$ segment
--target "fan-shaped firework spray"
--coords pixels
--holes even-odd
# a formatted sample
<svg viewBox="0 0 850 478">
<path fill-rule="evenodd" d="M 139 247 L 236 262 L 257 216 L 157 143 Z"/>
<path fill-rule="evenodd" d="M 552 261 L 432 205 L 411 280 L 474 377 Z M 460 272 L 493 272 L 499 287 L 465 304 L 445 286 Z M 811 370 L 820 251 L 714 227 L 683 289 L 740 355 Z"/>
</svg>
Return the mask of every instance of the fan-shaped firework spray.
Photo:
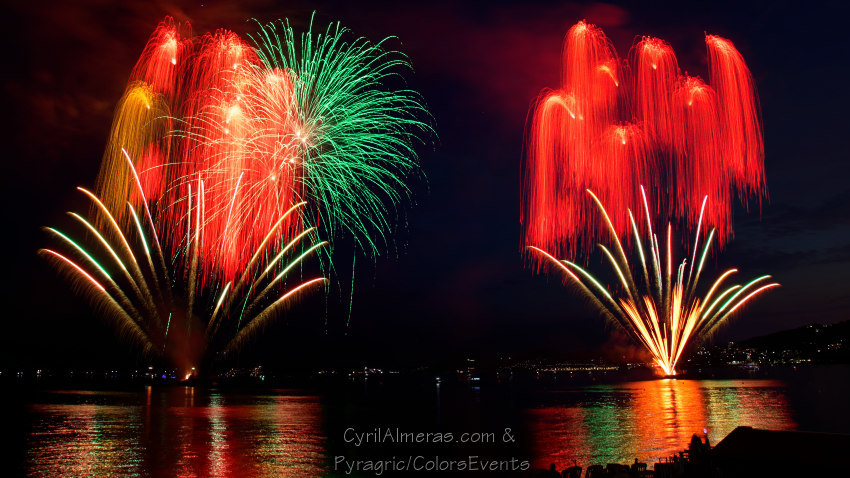
<svg viewBox="0 0 850 478">
<path fill-rule="evenodd" d="M 648 204 L 641 188 L 645 212 L 646 241 L 641 240 L 636 218 L 627 207 L 627 218 L 640 259 L 639 265 L 629 261 L 623 246 L 623 240 L 617 235 L 611 218 L 596 195 L 588 191 L 602 215 L 615 247 L 599 246 L 610 264 L 619 284 L 611 290 L 577 264 L 569 260 L 559 260 L 543 249 L 531 246 L 531 250 L 566 274 L 565 280 L 577 286 L 605 316 L 621 327 L 634 341 L 643 345 L 666 375 L 676 374 L 676 365 L 687 346 L 695 340 L 711 333 L 753 297 L 780 284 L 769 281 L 770 276 L 762 276 L 742 285 L 726 286 L 725 281 L 738 269 L 730 269 L 719 276 L 702 296 L 698 294 L 699 282 L 712 241 L 716 238 L 715 230 L 711 229 L 698 256 L 702 220 L 698 220 L 693 253 L 674 266 L 672 239 L 672 227 L 668 224 L 666 238 L 662 235 L 660 244 L 651 220 Z M 702 202 L 700 216 L 708 209 L 706 197 Z"/>
<path fill-rule="evenodd" d="M 162 258 L 161 247 L 154 233 L 157 223 L 150 223 L 130 205 L 126 205 L 133 219 L 133 228 L 124 229 L 97 196 L 79 187 L 91 200 L 109 227 L 97 227 L 94 222 L 76 213 L 69 213 L 78 223 L 78 228 L 88 234 L 90 245 L 54 228 L 45 228 L 61 243 L 58 249 L 42 249 L 38 252 L 62 270 L 100 313 L 114 324 L 119 333 L 138 345 L 145 354 L 166 356 L 177 366 L 185 370 L 210 360 L 216 352 L 235 352 L 261 330 L 300 293 L 326 281 L 324 277 L 298 279 L 304 260 L 328 243 L 316 241 L 314 227 L 303 231 L 287 244 L 279 248 L 268 241 L 256 250 L 252 260 L 257 266 L 216 291 L 199 289 L 197 281 L 192 280 L 191 261 L 186 263 L 183 270 L 168 265 Z M 288 278 L 291 284 L 281 293 L 277 291 Z M 292 208 L 286 215 L 295 213 L 304 203 Z M 194 241 L 200 242 L 200 235 L 191 233 Z M 196 210 L 196 215 L 203 215 L 202 207 Z"/>
</svg>

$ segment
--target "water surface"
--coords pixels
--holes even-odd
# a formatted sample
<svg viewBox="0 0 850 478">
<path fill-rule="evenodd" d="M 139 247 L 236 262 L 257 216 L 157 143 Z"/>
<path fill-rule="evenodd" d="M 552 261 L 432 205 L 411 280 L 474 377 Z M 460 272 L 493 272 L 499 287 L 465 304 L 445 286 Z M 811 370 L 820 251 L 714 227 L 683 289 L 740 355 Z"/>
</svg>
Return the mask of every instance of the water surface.
<svg viewBox="0 0 850 478">
<path fill-rule="evenodd" d="M 707 434 L 714 444 L 739 425 L 768 429 L 850 433 L 850 416 L 847 412 L 849 367 L 823 367 L 781 376 L 727 380 L 653 380 L 606 384 L 566 385 L 551 390 L 517 383 L 475 385 L 456 383 L 399 383 L 375 381 L 344 382 L 318 391 L 294 390 L 232 391 L 179 386 L 139 386 L 129 391 L 39 391 L 28 394 L 7 429 L 16 445 L 6 450 L 22 472 L 32 476 L 346 476 L 333 464 L 337 456 L 364 460 L 422 455 L 461 460 L 470 455 L 528 460 L 534 468 L 548 468 L 554 462 L 560 469 L 566 466 L 631 462 L 636 458 L 651 465 L 686 448 L 693 434 Z M 348 427 L 362 431 L 395 427 L 408 432 L 493 432 L 498 437 L 505 428 L 512 428 L 517 438 L 516 443 L 444 444 L 369 444 L 358 447 L 342 439 Z M 365 472 L 355 476 L 376 476 Z"/>
<path fill-rule="evenodd" d="M 35 403 L 28 406 L 33 419 L 27 442 L 26 468 L 36 476 L 112 476 L 150 474 L 165 476 L 274 476 L 289 477 L 320 476 L 325 470 L 324 440 L 318 397 L 278 392 L 272 395 L 226 395 L 219 393 L 196 393 L 197 387 L 177 387 L 160 390 L 148 386 L 142 393 L 69 391 L 48 393 L 45 398 L 52 403 Z"/>
</svg>

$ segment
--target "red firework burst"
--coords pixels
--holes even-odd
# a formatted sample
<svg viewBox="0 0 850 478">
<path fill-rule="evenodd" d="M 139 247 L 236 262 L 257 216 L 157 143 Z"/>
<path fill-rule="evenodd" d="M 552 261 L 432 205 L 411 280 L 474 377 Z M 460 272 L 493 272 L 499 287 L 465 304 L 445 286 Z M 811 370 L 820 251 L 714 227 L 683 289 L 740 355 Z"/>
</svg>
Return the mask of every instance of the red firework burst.
<svg viewBox="0 0 850 478">
<path fill-rule="evenodd" d="M 763 161 L 764 154 L 760 114 L 753 80 L 743 58 L 730 41 L 707 34 L 710 85 L 681 73 L 672 47 L 660 39 L 643 37 L 633 48 L 630 62 L 621 61 L 601 29 L 581 21 L 570 29 L 565 40 L 561 88 L 542 93 L 533 109 L 525 180 L 523 222 L 525 244 L 547 249 L 564 258 L 586 249 L 606 234 L 583 197 L 585 189 L 593 189 L 610 209 L 617 234 L 628 233 L 627 206 L 638 202 L 640 183 L 657 192 L 656 202 L 663 205 L 661 212 L 694 226 L 699 219 L 698 199 L 708 195 L 713 199 L 702 220 L 717 230 L 718 243 L 723 244 L 732 236 L 732 198 L 735 193 L 745 202 L 754 195 L 759 201 L 766 195 Z"/>
</svg>

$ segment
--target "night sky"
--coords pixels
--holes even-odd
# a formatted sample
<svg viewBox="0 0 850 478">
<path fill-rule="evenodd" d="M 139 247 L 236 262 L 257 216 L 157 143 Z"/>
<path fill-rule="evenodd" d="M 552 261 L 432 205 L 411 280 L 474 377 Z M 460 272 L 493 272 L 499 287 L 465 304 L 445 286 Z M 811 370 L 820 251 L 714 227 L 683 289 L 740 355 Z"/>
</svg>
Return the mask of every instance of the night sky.
<svg viewBox="0 0 850 478">
<path fill-rule="evenodd" d="M 738 266 L 741 279 L 771 273 L 784 287 L 764 295 L 720 332 L 714 341 L 738 340 L 815 322 L 832 323 L 847 319 L 850 308 L 850 159 L 846 145 L 850 124 L 848 7 L 842 2 L 752 2 L 658 3 L 650 7 L 578 2 L 467 2 L 386 3 L 241 1 L 237 2 L 119 2 L 88 0 L 48 6 L 40 2 L 17 2 L 4 8 L 2 98 L 3 144 L 3 331 L 0 335 L 0 367 L 135 364 L 136 352 L 116 340 L 112 332 L 35 252 L 51 242 L 40 226 L 67 224 L 65 210 L 86 211 L 86 203 L 75 186 L 93 186 L 115 107 L 134 64 L 154 27 L 166 15 L 190 21 L 197 34 L 225 26 L 242 35 L 254 30 L 249 17 L 265 21 L 288 17 L 299 30 L 316 10 L 319 28 L 336 19 L 356 33 L 374 41 L 396 35 L 389 45 L 408 54 L 415 71 L 407 81 L 422 94 L 435 119 L 438 140 L 419 149 L 426 179 L 412 186 L 416 197 L 395 237 L 396 248 L 373 260 L 358 256 L 350 328 L 346 287 L 333 290 L 327 301 L 317 296 L 304 301 L 256 342 L 247 356 L 274 362 L 328 358 L 414 365 L 469 355 L 559 356 L 632 353 L 624 337 L 609 328 L 575 292 L 562 286 L 560 278 L 539 275 L 524 266 L 520 256 L 520 189 L 526 120 L 530 104 L 544 87 L 558 87 L 562 39 L 571 25 L 583 18 L 602 27 L 623 58 L 637 35 L 656 35 L 672 44 L 683 71 L 707 77 L 704 31 L 726 37 L 741 51 L 755 77 L 763 112 L 769 201 L 761 209 L 736 210 L 734 241 L 711 263 L 716 268 Z M 591 270 L 602 270 L 600 257 L 592 255 Z"/>
</svg>

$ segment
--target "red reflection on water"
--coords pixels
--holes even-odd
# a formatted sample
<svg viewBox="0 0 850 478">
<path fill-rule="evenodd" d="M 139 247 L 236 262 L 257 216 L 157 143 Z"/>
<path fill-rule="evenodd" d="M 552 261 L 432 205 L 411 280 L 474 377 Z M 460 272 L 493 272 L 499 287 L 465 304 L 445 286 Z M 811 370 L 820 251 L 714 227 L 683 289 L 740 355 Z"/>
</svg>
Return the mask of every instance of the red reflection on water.
<svg viewBox="0 0 850 478">
<path fill-rule="evenodd" d="M 586 468 L 582 458 L 593 455 L 593 451 L 584 428 L 579 426 L 569 428 L 568 424 L 580 424 L 585 421 L 586 410 L 581 407 L 546 407 L 527 411 L 530 416 L 531 439 L 535 441 L 532 448 L 533 466 L 537 468 L 548 468 L 550 463 L 556 463 L 558 471 L 577 463 Z"/>
<path fill-rule="evenodd" d="M 685 380 L 665 379 L 606 386 L 597 386 L 552 393 L 550 402 L 558 403 L 527 410 L 532 446 L 533 467 L 546 468 L 553 462 L 560 469 L 573 465 L 574 461 L 585 468 L 591 464 L 630 463 L 636 458 L 651 465 L 686 448 L 693 433 L 702 436 L 705 429 L 715 443 L 736 427 L 744 425 L 773 430 L 792 430 L 797 427 L 791 417 L 783 382 L 768 380 Z"/>
<path fill-rule="evenodd" d="M 317 396 L 274 395 L 266 396 L 209 394 L 193 387 L 161 389 L 153 388 L 141 394 L 117 394 L 110 392 L 68 394 L 67 403 L 56 405 L 31 405 L 35 421 L 28 442 L 27 467 L 29 474 L 37 476 L 99 476 L 148 474 L 154 476 L 265 476 L 286 477 L 319 476 L 325 472 L 325 437 L 322 431 L 322 412 Z"/>
<path fill-rule="evenodd" d="M 179 476 L 263 476 L 286 477 L 319 476 L 325 470 L 324 437 L 321 432 L 321 410 L 316 397 L 292 396 L 268 396 L 252 397 L 247 404 L 237 398 L 231 404 L 225 396 L 212 395 L 207 406 L 190 406 L 170 410 L 178 426 L 176 435 L 180 443 L 175 472 Z"/>
<path fill-rule="evenodd" d="M 662 379 L 638 383 L 641 387 L 635 395 L 634 411 L 636 418 L 637 434 L 641 440 L 649 440 L 645 449 L 653 456 L 668 456 L 686 447 L 693 433 L 703 434 L 703 430 L 707 427 L 705 391 L 698 381 L 686 380 Z"/>
</svg>

